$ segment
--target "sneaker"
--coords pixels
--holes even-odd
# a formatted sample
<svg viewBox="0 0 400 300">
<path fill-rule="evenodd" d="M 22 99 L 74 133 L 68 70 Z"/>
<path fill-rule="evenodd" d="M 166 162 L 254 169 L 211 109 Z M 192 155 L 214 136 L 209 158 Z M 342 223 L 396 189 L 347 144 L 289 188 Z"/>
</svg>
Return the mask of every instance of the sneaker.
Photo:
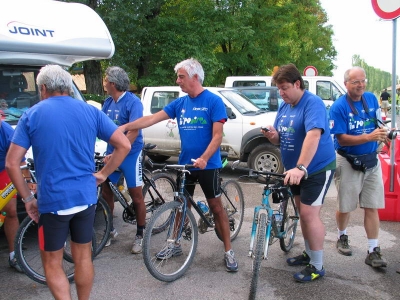
<svg viewBox="0 0 400 300">
<path fill-rule="evenodd" d="M 225 253 L 224 258 L 226 266 L 226 270 L 229 272 L 237 272 L 238 270 L 238 264 L 235 258 L 234 259 L 234 254 L 233 250 L 230 250 L 229 253 Z"/>
<path fill-rule="evenodd" d="M 308 264 L 305 269 L 300 272 L 294 274 L 293 276 L 296 281 L 303 282 L 310 282 L 315 280 L 325 275 L 325 268 L 324 270 L 323 266 L 321 270 L 317 270 L 313 265 L 309 264 Z"/>
<path fill-rule="evenodd" d="M 179 245 L 170 244 L 168 247 L 162 250 L 156 254 L 156 258 L 162 260 L 168 259 L 175 256 L 179 256 L 183 254 L 182 251 L 181 245 Z"/>
<path fill-rule="evenodd" d="M 111 245 L 111 240 L 116 238 L 118 235 L 118 233 L 115 228 L 111 231 L 110 232 L 109 239 L 107 241 L 105 245 L 105 247 L 107 247 Z"/>
<path fill-rule="evenodd" d="M 9 265 L 10 267 L 15 269 L 16 270 L 21 273 L 23 273 L 23 271 L 18 263 L 16 258 L 15 257 L 12 259 L 9 258 Z"/>
<path fill-rule="evenodd" d="M 131 251 L 132 254 L 138 254 L 142 252 L 142 248 L 143 238 L 144 237 L 136 235 Z"/>
<path fill-rule="evenodd" d="M 373 267 L 386 267 L 387 265 L 387 260 L 382 257 L 380 251 L 380 247 L 375 247 L 373 252 L 372 253 L 368 253 L 366 259 L 365 258 L 365 263 Z"/>
<path fill-rule="evenodd" d="M 288 258 L 287 260 L 287 264 L 290 266 L 308 265 L 310 262 L 310 258 L 306 252 L 304 250 L 302 254 L 292 258 Z"/>
<path fill-rule="evenodd" d="M 346 256 L 350 256 L 352 255 L 352 251 L 350 246 L 349 243 L 348 236 L 343 234 L 340 237 L 337 241 L 337 243 L 336 247 L 339 253 Z"/>
</svg>

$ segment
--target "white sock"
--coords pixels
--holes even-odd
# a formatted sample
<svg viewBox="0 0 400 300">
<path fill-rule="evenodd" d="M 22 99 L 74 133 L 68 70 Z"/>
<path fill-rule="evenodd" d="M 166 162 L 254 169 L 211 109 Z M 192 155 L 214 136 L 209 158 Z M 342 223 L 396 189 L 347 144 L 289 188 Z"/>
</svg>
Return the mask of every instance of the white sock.
<svg viewBox="0 0 400 300">
<path fill-rule="evenodd" d="M 10 260 L 13 260 L 15 256 L 15 252 L 13 250 L 9 255 Z"/>
<path fill-rule="evenodd" d="M 370 253 L 372 253 L 373 252 L 375 247 L 378 247 L 378 239 L 368 239 L 369 254 Z"/>
<path fill-rule="evenodd" d="M 340 239 L 340 236 L 343 235 L 347 235 L 347 228 L 343 229 L 345 230 L 339 230 L 338 228 L 338 239 Z"/>
<path fill-rule="evenodd" d="M 231 256 L 234 257 L 234 253 L 232 249 L 228 250 L 226 253 L 225 251 L 226 254 Z"/>
<path fill-rule="evenodd" d="M 310 250 L 310 264 L 312 264 L 317 270 L 321 270 L 323 267 L 323 250 L 319 250 L 315 251 L 314 250 Z"/>
<path fill-rule="evenodd" d="M 304 238 L 305 247 L 305 251 L 310 258 L 310 251 L 311 251 L 308 240 L 305 240 Z"/>
</svg>

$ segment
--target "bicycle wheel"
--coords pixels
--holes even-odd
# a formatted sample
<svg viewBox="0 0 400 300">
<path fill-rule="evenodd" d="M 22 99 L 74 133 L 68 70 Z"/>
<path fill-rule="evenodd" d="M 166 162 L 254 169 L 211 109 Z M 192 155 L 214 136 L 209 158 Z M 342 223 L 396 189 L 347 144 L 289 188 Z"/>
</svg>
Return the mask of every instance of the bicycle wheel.
<svg viewBox="0 0 400 300">
<path fill-rule="evenodd" d="M 44 273 L 44 269 L 42 264 L 38 241 L 38 226 L 28 215 L 21 223 L 16 236 L 14 244 L 15 250 L 15 254 L 18 263 L 28 277 L 37 282 L 42 284 L 46 284 L 46 279 Z M 63 262 L 63 268 L 68 280 L 72 283 L 74 276 L 74 264 L 64 259 Z"/>
<path fill-rule="evenodd" d="M 179 242 L 179 246 L 174 248 L 176 240 L 179 235 L 180 221 L 182 213 L 181 211 L 182 203 L 178 201 L 166 203 L 157 209 L 150 221 L 144 236 L 143 247 L 143 256 L 146 267 L 153 277 L 161 281 L 171 282 L 183 276 L 193 261 L 196 251 L 198 240 L 198 231 L 195 219 L 193 213 L 189 210 L 186 211 L 186 218 L 184 227 L 181 233 L 181 238 Z M 160 222 L 162 223 L 167 219 L 169 221 L 164 231 L 157 234 L 152 234 L 152 228 L 157 227 Z"/>
<path fill-rule="evenodd" d="M 283 201 L 281 205 L 283 206 L 283 218 L 281 226 L 281 230 L 286 232 L 283 238 L 280 239 L 280 246 L 283 251 L 288 252 L 292 248 L 296 233 L 298 221 L 299 219 L 298 210 L 295 204 L 293 197 L 289 196 L 288 200 Z"/>
<path fill-rule="evenodd" d="M 68 234 L 67 239 L 64 245 L 63 257 L 64 259 L 65 260 L 71 263 L 74 263 L 71 250 L 70 241 L 71 239 L 70 234 Z M 93 227 L 92 240 L 92 260 L 93 260 L 95 256 L 95 253 L 94 248 L 95 250 L 97 246 L 96 233 Z"/>
<path fill-rule="evenodd" d="M 222 204 L 228 216 L 230 228 L 230 236 L 232 241 L 236 238 L 241 228 L 243 220 L 245 207 L 244 203 L 244 199 L 243 192 L 240 186 L 235 180 L 229 180 L 221 186 L 222 193 L 221 198 Z M 222 236 L 216 228 L 216 233 L 218 238 L 222 241 Z"/>
<path fill-rule="evenodd" d="M 255 299 L 256 295 L 259 275 L 263 254 L 264 247 L 265 243 L 266 229 L 267 218 L 265 213 L 260 213 L 257 229 L 257 238 L 255 247 L 255 251 L 253 253 L 254 257 L 252 267 L 252 277 L 251 281 L 249 298 L 250 300 Z"/>
<path fill-rule="evenodd" d="M 113 216 L 112 215 L 109 207 L 106 201 L 100 196 L 98 199 L 97 205 L 95 213 L 94 226 L 94 231 L 96 243 L 95 244 L 93 256 L 97 256 L 101 252 L 105 246 L 109 237 L 112 225 L 112 220 Z"/>
<path fill-rule="evenodd" d="M 164 173 L 160 173 L 155 175 L 150 179 L 146 183 L 143 188 L 143 195 L 146 208 L 146 220 L 148 221 L 159 207 L 165 203 L 174 201 L 174 193 L 176 190 L 176 184 L 174 179 L 169 175 Z M 159 226 L 154 227 L 152 233 L 157 233 L 162 231 L 167 225 L 167 220 L 163 223 L 159 223 Z"/>
</svg>

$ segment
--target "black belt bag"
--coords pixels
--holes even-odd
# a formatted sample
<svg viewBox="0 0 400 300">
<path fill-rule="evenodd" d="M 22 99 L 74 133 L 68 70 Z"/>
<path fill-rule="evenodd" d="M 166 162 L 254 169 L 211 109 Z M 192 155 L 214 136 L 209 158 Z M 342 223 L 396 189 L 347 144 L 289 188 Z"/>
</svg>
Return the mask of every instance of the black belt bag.
<svg viewBox="0 0 400 300">
<path fill-rule="evenodd" d="M 352 155 L 348 154 L 341 150 L 337 150 L 338 154 L 346 158 L 347 160 L 351 165 L 354 170 L 361 171 L 364 173 L 368 170 L 374 168 L 377 164 L 378 160 L 377 155 L 376 153 L 367 154 L 363 155 Z"/>
</svg>

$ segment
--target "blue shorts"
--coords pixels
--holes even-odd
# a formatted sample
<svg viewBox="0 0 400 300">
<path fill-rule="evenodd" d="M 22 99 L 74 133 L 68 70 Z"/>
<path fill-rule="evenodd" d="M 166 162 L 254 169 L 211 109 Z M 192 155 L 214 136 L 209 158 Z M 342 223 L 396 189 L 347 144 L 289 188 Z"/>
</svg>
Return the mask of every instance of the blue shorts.
<svg viewBox="0 0 400 300">
<path fill-rule="evenodd" d="M 84 210 L 75 214 L 67 215 L 60 215 L 49 213 L 41 214 L 39 220 L 39 248 L 43 251 L 56 251 L 62 249 L 67 239 L 68 233 L 70 232 L 72 242 L 83 244 L 91 242 L 93 233 L 93 228 L 96 205 L 92 205 Z"/>
<path fill-rule="evenodd" d="M 143 184 L 142 177 L 142 158 L 141 151 L 132 153 L 127 156 L 119 167 L 120 171 L 116 171 L 111 174 L 108 178 L 113 184 L 117 184 L 121 174 L 121 170 L 124 175 L 126 183 L 128 188 L 132 188 L 140 186 Z"/>
<path fill-rule="evenodd" d="M 300 185 L 290 185 L 290 188 L 293 195 L 300 195 L 301 200 L 300 200 L 302 204 L 313 206 L 319 206 L 323 204 L 325 196 L 330 186 L 333 176 L 335 172 L 334 170 L 328 170 L 308 177 L 307 180 L 301 180 Z"/>
</svg>

